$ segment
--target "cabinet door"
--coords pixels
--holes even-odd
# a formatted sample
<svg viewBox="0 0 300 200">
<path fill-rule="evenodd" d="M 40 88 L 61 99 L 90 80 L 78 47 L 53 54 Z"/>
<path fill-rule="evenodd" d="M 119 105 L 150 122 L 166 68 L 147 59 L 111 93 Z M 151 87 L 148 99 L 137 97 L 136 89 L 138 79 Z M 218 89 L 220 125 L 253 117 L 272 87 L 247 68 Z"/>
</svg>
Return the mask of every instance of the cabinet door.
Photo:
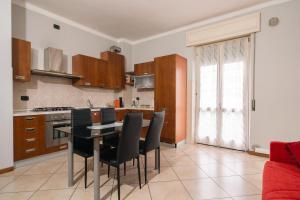
<svg viewBox="0 0 300 200">
<path fill-rule="evenodd" d="M 154 74 L 154 62 L 152 61 L 150 62 L 148 62 L 137 64 L 134 65 L 134 71 L 135 75 L 139 75 Z"/>
<path fill-rule="evenodd" d="M 102 52 L 101 54 L 101 58 L 105 61 L 107 61 L 106 74 L 106 78 L 105 83 L 106 81 L 105 87 L 109 89 L 123 89 L 125 86 L 125 59 L 123 55 L 121 55 L 111 52 Z"/>
<path fill-rule="evenodd" d="M 160 111 L 165 110 L 166 113 L 164 125 L 161 136 L 162 141 L 170 142 L 173 143 L 175 139 L 175 116 L 176 112 L 175 107 L 176 103 L 175 92 L 175 67 L 174 62 L 175 58 L 168 56 L 163 57 L 155 58 L 155 111 Z"/>
<path fill-rule="evenodd" d="M 88 76 L 89 82 L 91 83 L 90 86 L 95 87 L 100 87 L 100 72 L 98 63 L 98 59 L 96 58 L 89 57 L 87 58 L 88 60 L 88 64 L 87 66 L 89 75 Z"/>
<path fill-rule="evenodd" d="M 99 82 L 99 86 L 103 88 L 107 87 L 106 86 L 106 74 L 107 62 L 103 60 L 99 59 L 98 60 L 98 70 Z"/>
<path fill-rule="evenodd" d="M 78 80 L 73 80 L 73 84 L 77 86 L 91 86 L 90 75 L 89 64 L 89 60 L 87 56 L 81 55 L 77 55 L 72 57 L 72 72 L 73 74 L 82 76 L 82 78 Z"/>
<path fill-rule="evenodd" d="M 31 77 L 31 44 L 30 42 L 14 38 L 12 38 L 12 60 L 13 72 L 13 76 L 14 80 L 25 81 L 30 81 Z"/>
</svg>

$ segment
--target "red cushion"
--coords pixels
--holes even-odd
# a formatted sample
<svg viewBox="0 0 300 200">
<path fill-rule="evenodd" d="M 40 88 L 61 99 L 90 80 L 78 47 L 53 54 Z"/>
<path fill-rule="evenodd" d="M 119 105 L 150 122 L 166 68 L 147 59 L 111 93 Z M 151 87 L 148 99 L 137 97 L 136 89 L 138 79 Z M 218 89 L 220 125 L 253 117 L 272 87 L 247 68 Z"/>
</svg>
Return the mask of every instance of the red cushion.
<svg viewBox="0 0 300 200">
<path fill-rule="evenodd" d="M 300 167 L 300 141 L 298 142 L 287 143 L 287 147 L 289 151 L 297 162 Z"/>
<path fill-rule="evenodd" d="M 300 200 L 300 170 L 297 166 L 289 164 L 280 163 L 278 162 L 268 161 L 265 165 L 264 169 L 263 180 L 263 200 L 288 199 L 296 199 Z"/>
</svg>

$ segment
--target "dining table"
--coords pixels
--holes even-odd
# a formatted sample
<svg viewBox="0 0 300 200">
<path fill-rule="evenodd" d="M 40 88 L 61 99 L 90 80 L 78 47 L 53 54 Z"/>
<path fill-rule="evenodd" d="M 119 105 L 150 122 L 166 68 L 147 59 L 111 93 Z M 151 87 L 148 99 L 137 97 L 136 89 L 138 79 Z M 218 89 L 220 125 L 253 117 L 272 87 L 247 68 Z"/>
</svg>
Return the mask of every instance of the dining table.
<svg viewBox="0 0 300 200">
<path fill-rule="evenodd" d="M 73 142 L 73 138 L 76 137 L 88 140 L 93 140 L 93 157 L 94 167 L 93 171 L 94 183 L 94 200 L 100 200 L 100 175 L 99 171 L 100 163 L 100 142 L 102 138 L 108 135 L 111 135 L 117 133 L 114 131 L 112 132 L 102 131 L 106 129 L 115 128 L 117 130 L 122 128 L 124 122 L 116 122 L 109 124 L 104 124 L 96 123 L 90 126 L 83 127 L 77 128 L 72 128 L 71 126 L 56 128 L 56 130 L 68 134 L 68 160 L 68 186 L 71 187 L 74 185 L 74 165 Z M 143 119 L 142 128 L 150 126 L 150 120 Z M 123 133 L 119 130 L 120 134 Z"/>
</svg>

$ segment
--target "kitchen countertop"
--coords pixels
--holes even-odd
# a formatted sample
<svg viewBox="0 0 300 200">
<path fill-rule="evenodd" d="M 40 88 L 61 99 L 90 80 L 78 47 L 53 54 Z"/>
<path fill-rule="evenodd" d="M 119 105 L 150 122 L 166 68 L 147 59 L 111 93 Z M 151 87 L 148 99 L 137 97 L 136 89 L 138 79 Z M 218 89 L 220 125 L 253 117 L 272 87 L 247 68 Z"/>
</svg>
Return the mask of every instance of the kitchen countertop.
<svg viewBox="0 0 300 200">
<path fill-rule="evenodd" d="M 30 110 L 15 110 L 13 116 L 22 116 L 39 115 L 56 114 L 70 113 L 71 112 L 70 110 L 64 111 L 52 111 L 38 112 L 34 112 Z M 154 111 L 154 108 L 136 107 L 126 107 L 122 108 L 115 108 L 115 110 L 128 110 L 126 109 L 135 110 L 145 110 Z M 90 109 L 93 111 L 99 111 L 100 108 L 96 108 L 94 109 Z"/>
</svg>

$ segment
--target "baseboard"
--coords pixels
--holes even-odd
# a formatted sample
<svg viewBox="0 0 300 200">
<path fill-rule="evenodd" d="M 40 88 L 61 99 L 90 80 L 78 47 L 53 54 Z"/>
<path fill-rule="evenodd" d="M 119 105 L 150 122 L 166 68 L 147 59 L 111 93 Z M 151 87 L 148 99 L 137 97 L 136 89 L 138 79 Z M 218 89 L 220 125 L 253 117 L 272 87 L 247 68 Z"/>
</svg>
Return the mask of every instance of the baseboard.
<svg viewBox="0 0 300 200">
<path fill-rule="evenodd" d="M 7 167 L 9 168 L 0 169 L 0 174 L 3 174 L 14 170 L 14 167 Z"/>
<path fill-rule="evenodd" d="M 253 151 L 247 151 L 248 154 L 256 156 L 269 158 L 270 157 L 269 154 L 260 153 Z"/>
</svg>

